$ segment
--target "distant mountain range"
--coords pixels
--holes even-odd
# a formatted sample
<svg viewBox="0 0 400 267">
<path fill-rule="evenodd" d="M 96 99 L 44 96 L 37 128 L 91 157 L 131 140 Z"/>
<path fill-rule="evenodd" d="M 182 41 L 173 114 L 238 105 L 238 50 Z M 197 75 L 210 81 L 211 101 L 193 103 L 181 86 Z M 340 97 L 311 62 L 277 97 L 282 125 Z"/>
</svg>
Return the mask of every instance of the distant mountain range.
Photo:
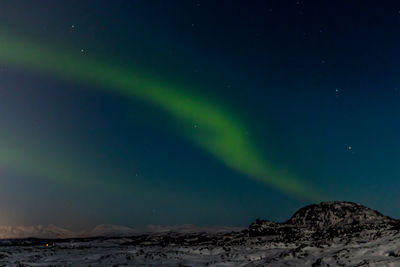
<svg viewBox="0 0 400 267">
<path fill-rule="evenodd" d="M 35 226 L 0 226 L 0 239 L 25 238 L 33 237 L 42 238 L 65 238 L 72 237 L 77 234 L 69 230 L 58 227 L 54 225 L 49 225 L 45 226 L 41 225 L 37 225 Z"/>
<path fill-rule="evenodd" d="M 50 224 L 51 225 L 19 226 L 0 226 L 0 239 L 10 239 L 33 238 L 56 239 L 72 238 L 95 237 L 116 237 L 129 236 L 141 234 L 162 233 L 174 232 L 175 233 L 193 233 L 200 232 L 217 233 L 243 230 L 243 228 L 227 227 L 199 227 L 192 225 L 166 226 L 150 225 L 139 228 L 132 228 L 124 226 L 107 224 L 100 224 L 89 230 L 81 231 L 73 231 Z"/>
</svg>

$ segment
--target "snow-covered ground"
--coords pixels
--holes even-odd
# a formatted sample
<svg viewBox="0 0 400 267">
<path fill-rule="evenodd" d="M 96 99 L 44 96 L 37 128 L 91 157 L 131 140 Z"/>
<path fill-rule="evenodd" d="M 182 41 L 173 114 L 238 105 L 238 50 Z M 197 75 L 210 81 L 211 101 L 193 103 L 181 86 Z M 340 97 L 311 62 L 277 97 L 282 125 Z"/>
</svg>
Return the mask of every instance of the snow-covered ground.
<svg viewBox="0 0 400 267">
<path fill-rule="evenodd" d="M 400 266 L 400 236 L 394 232 L 389 235 L 369 242 L 361 239 L 348 242 L 343 242 L 336 240 L 319 244 L 312 244 L 312 242 L 300 242 L 286 243 L 271 241 L 269 237 L 249 237 L 241 233 L 233 233 L 220 235 L 208 234 L 183 235 L 169 234 L 146 236 L 139 236 L 135 238 L 119 238 L 103 239 L 105 238 L 58 241 L 38 240 L 24 241 L 29 244 L 13 245 L 4 241 L 0 251 L 0 266 L 113 266 L 117 265 L 130 266 L 202 266 L 206 265 L 215 266 L 250 266 L 254 265 L 271 266 L 329 266 Z"/>
</svg>

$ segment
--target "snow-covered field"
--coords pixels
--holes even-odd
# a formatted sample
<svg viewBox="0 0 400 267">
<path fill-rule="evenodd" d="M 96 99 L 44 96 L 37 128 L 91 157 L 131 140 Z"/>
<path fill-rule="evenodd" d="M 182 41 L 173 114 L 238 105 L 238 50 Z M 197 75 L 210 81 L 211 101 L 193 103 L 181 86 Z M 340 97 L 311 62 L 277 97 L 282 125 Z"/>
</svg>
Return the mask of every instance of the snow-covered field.
<svg viewBox="0 0 400 267">
<path fill-rule="evenodd" d="M 400 236 L 393 232 L 391 236 L 386 236 L 370 242 L 366 242 L 360 239 L 347 242 L 336 240 L 319 244 L 313 244 L 306 242 L 285 243 L 272 241 L 267 237 L 247 237 L 241 233 L 235 233 L 220 235 L 199 234 L 182 236 L 169 234 L 149 236 L 139 236 L 135 238 L 114 238 L 106 239 L 102 238 L 82 240 L 67 240 L 54 242 L 46 240 L 37 240 L 25 241 L 26 244 L 3 244 L 0 251 L 0 266 L 7 266 L 123 266 L 226 266 L 250 266 L 254 265 L 283 266 L 342 266 L 400 266 Z M 172 243 L 166 244 L 167 240 Z"/>
</svg>

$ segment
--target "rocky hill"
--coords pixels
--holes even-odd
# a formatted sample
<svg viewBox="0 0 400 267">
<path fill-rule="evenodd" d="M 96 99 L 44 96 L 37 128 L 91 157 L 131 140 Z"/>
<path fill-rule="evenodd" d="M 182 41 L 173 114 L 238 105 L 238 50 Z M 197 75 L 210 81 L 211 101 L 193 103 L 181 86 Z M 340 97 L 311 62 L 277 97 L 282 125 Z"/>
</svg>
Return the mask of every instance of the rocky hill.
<svg viewBox="0 0 400 267">
<path fill-rule="evenodd" d="M 322 231 L 332 227 L 345 227 L 349 225 L 363 225 L 363 226 L 372 224 L 374 225 L 391 224 L 397 221 L 376 211 L 359 204 L 351 202 L 341 202 L 335 201 L 333 202 L 324 202 L 307 206 L 297 211 L 285 224 L 290 224 L 299 227 L 306 228 L 317 231 Z"/>
<path fill-rule="evenodd" d="M 371 209 L 359 204 L 351 202 L 341 202 L 336 201 L 332 202 L 324 202 L 307 206 L 299 210 L 288 220 L 281 223 L 277 223 L 265 220 L 257 220 L 249 226 L 249 236 L 278 236 L 284 240 L 297 239 L 303 240 L 310 239 L 322 239 L 340 237 L 355 235 L 365 234 L 370 230 L 380 230 L 374 233 L 379 234 L 383 230 L 394 229 L 399 226 L 399 221 L 383 215 L 377 211 Z"/>
</svg>

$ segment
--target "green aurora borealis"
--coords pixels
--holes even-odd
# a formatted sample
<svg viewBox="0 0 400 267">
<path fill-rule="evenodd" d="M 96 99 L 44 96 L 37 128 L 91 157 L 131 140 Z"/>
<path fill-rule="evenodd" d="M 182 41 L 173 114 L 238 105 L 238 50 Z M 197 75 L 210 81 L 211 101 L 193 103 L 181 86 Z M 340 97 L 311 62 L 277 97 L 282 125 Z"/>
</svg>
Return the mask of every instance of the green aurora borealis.
<svg viewBox="0 0 400 267">
<path fill-rule="evenodd" d="M 368 1 L 300 1 L 118 0 L 22 1 L 0 0 L 0 225 L 25 225 L 50 224 L 79 229 L 105 223 L 132 226 L 193 224 L 203 226 L 245 226 L 258 217 L 276 221 L 283 221 L 301 207 L 318 201 L 339 200 L 357 202 L 395 218 L 399 216 L 400 160 L 400 78 L 398 72 L 400 33 L 399 3 Z"/>
<path fill-rule="evenodd" d="M 56 75 L 63 78 L 96 85 L 104 90 L 131 98 L 139 99 L 158 108 L 160 112 L 164 111 L 182 123 L 196 127 L 195 135 L 188 133 L 180 133 L 188 138 L 197 146 L 205 150 L 226 166 L 244 174 L 248 177 L 267 184 L 285 192 L 304 199 L 318 200 L 322 198 L 322 194 L 309 186 L 304 185 L 299 179 L 292 175 L 279 170 L 268 164 L 258 152 L 253 143 L 244 132 L 245 126 L 236 116 L 219 104 L 213 103 L 200 95 L 185 90 L 183 85 L 177 85 L 137 76 L 134 70 L 126 70 L 91 59 L 83 59 L 70 55 L 65 51 L 29 43 L 16 41 L 2 36 L 0 40 L 0 61 L 21 68 L 31 69 L 46 74 Z M 75 180 L 81 180 L 90 179 L 95 174 L 77 175 L 70 171 L 73 167 L 50 161 L 40 162 L 29 164 L 30 160 L 21 155 L 22 149 L 17 150 L 9 149 L 2 144 L 2 152 L 0 158 L 5 165 L 30 171 L 56 179 L 64 179 L 66 173 L 71 173 L 68 177 Z M 56 153 L 61 155 L 62 151 Z M 52 168 L 44 166 L 53 166 Z"/>
</svg>

